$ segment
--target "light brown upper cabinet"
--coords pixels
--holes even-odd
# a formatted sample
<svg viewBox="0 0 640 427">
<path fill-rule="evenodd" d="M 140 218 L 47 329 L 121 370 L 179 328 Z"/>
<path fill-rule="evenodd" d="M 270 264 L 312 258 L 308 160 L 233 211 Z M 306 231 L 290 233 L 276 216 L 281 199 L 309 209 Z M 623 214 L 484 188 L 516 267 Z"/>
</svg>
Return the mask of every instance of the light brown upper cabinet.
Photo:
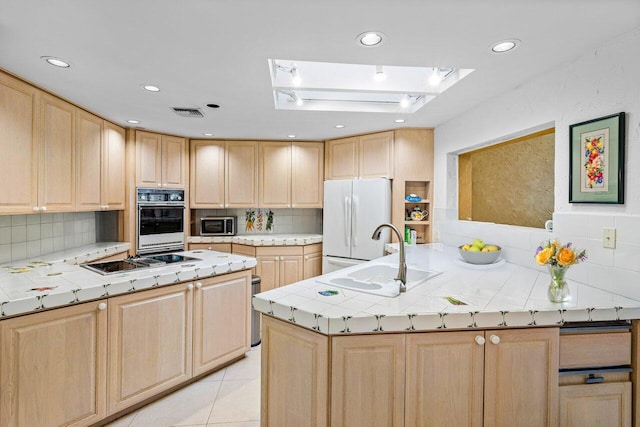
<svg viewBox="0 0 640 427">
<path fill-rule="evenodd" d="M 104 121 L 103 134 L 102 161 L 102 175 L 101 204 L 103 209 L 114 210 L 125 210 L 125 130 L 109 122 Z"/>
<path fill-rule="evenodd" d="M 190 144 L 190 208 L 224 208 L 225 199 L 225 195 L 224 191 L 225 187 L 225 141 L 192 140 Z"/>
<path fill-rule="evenodd" d="M 394 131 L 387 131 L 378 133 L 326 141 L 326 148 L 327 156 L 326 173 L 327 179 L 375 178 L 382 177 L 393 178 L 394 170 Z"/>
<path fill-rule="evenodd" d="M 75 107 L 70 104 L 44 92 L 39 95 L 39 122 L 36 137 L 39 142 L 38 206 L 34 211 L 73 211 L 75 207 L 76 190 L 75 185 Z"/>
<path fill-rule="evenodd" d="M 292 200 L 291 205 L 292 208 L 323 208 L 323 191 L 324 149 L 324 143 L 310 143 L 292 143 L 292 165 L 291 196 Z"/>
<path fill-rule="evenodd" d="M 183 138 L 140 131 L 136 131 L 136 186 L 141 187 L 185 188 L 186 182 L 186 159 L 185 152 L 186 140 Z"/>
<path fill-rule="evenodd" d="M 321 208 L 323 204 L 323 178 L 324 144 L 311 142 L 292 143 L 288 142 L 261 142 L 260 147 L 260 189 L 259 206 L 267 208 Z"/>
<path fill-rule="evenodd" d="M 37 142 L 34 136 L 34 119 L 37 113 L 37 99 L 39 92 L 31 86 L 5 74 L 0 72 L 0 130 L 0 153 L 11 153 L 11 162 L 4 162 L 0 170 L 0 182 L 12 184 L 6 185 L 0 193 L 0 213 L 26 213 L 37 207 L 37 187 L 38 159 Z"/>
<path fill-rule="evenodd" d="M 259 204 L 261 207 L 276 208 L 287 208 L 291 207 L 291 177 L 292 163 L 291 159 L 292 145 L 290 142 L 281 142 L 269 141 L 259 143 L 259 172 L 260 176 L 259 183 Z"/>
<path fill-rule="evenodd" d="M 114 210 L 124 209 L 125 201 L 125 133 L 123 129 L 85 111 L 80 109 L 76 109 L 76 137 L 77 190 L 76 210 L 81 211 Z"/>
<path fill-rule="evenodd" d="M 76 206 L 78 211 L 95 211 L 102 209 L 101 198 L 102 178 L 101 174 L 102 152 L 103 120 L 98 117 L 80 109 L 76 109 L 75 135 L 76 141 L 77 179 L 77 197 Z"/>
<path fill-rule="evenodd" d="M 226 141 L 226 155 L 225 168 L 226 172 L 225 189 L 225 207 L 232 208 L 253 207 L 258 206 L 258 143 L 255 141 Z"/>
</svg>

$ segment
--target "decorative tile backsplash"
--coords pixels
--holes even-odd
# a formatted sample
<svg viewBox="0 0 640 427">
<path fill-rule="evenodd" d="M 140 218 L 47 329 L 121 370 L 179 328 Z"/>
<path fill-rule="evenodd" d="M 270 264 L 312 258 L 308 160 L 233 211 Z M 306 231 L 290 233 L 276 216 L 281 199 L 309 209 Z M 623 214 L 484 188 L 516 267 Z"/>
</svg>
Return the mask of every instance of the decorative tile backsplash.
<svg viewBox="0 0 640 427">
<path fill-rule="evenodd" d="M 35 257 L 71 248 L 92 244 L 96 242 L 96 227 L 95 212 L 71 212 L 69 213 L 53 213 L 22 215 L 0 216 L 0 263 Z"/>
<path fill-rule="evenodd" d="M 322 209 L 286 209 L 252 208 L 248 209 L 244 209 L 226 209 L 204 210 L 195 210 L 195 215 L 192 215 L 192 220 L 196 220 L 201 217 L 208 216 L 236 216 L 238 221 L 237 224 L 237 235 L 243 235 L 266 234 L 272 233 L 276 234 L 301 233 L 322 234 Z M 271 224 L 271 230 L 266 228 Z M 269 221 L 270 216 L 272 220 Z"/>
</svg>

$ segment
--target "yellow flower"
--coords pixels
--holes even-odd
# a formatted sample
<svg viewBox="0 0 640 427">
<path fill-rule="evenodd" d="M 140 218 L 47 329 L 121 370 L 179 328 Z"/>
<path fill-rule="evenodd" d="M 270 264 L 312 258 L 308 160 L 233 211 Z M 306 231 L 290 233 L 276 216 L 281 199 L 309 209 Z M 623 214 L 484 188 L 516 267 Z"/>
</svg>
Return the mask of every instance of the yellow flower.
<svg viewBox="0 0 640 427">
<path fill-rule="evenodd" d="M 553 253 L 552 249 L 548 247 L 547 247 L 538 252 L 535 257 L 536 262 L 540 265 L 545 265 L 550 259 Z"/>
<path fill-rule="evenodd" d="M 556 257 L 559 265 L 565 267 L 571 265 L 575 262 L 576 258 L 576 253 L 572 249 L 564 247 L 560 249 L 557 254 Z"/>
</svg>

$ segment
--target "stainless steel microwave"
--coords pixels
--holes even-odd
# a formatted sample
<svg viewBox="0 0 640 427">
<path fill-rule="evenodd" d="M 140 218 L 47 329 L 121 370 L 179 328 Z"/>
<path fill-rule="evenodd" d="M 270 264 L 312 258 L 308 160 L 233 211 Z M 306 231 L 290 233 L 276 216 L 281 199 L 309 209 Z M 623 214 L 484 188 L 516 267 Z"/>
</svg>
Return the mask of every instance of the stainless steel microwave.
<svg viewBox="0 0 640 427">
<path fill-rule="evenodd" d="M 199 235 L 204 236 L 231 236 L 236 234 L 236 227 L 237 217 L 233 216 L 227 216 L 223 217 L 202 217 L 199 221 Z"/>
</svg>

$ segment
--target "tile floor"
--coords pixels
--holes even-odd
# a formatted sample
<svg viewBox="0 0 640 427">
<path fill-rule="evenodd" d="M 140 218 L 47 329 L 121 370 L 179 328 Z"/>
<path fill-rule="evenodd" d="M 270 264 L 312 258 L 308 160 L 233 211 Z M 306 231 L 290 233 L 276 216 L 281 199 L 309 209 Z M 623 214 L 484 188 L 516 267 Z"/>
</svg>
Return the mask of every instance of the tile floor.
<svg viewBox="0 0 640 427">
<path fill-rule="evenodd" d="M 122 417 L 105 426 L 110 427 L 260 427 L 260 346 L 256 346 L 241 360 L 161 399 L 141 408 L 135 412 Z"/>
</svg>

